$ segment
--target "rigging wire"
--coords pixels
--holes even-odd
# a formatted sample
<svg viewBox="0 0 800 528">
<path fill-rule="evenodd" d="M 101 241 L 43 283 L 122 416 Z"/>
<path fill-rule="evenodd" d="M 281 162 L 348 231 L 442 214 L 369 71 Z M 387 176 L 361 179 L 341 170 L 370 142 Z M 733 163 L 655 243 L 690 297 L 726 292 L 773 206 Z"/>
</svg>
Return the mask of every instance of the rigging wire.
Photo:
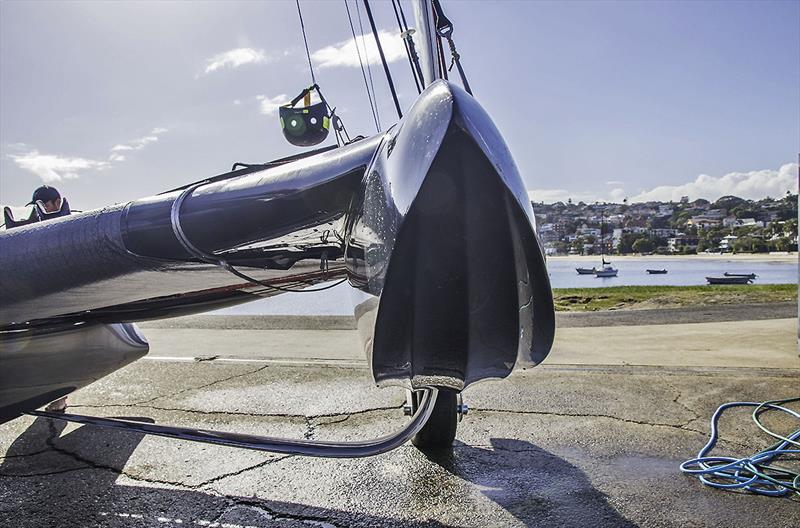
<svg viewBox="0 0 800 528">
<path fill-rule="evenodd" d="M 370 90 L 362 57 L 349 7 L 348 0 L 344 0 L 348 19 L 355 45 L 360 65 L 361 71 L 369 101 L 370 107 L 377 132 L 382 132 L 376 110 L 376 102 L 373 101 L 373 96 Z M 362 33 L 361 38 L 364 38 Z"/>
<path fill-rule="evenodd" d="M 312 63 L 308 44 L 307 37 L 302 14 L 300 6 L 299 0 L 296 0 L 296 4 L 301 26 L 301 29 L 305 46 L 306 53 L 310 72 L 312 81 L 312 84 L 317 84 L 316 81 Z"/>
<path fill-rule="evenodd" d="M 407 27 L 404 27 L 399 14 L 397 6 L 397 0 L 392 0 L 392 5 L 401 36 L 404 42 L 404 44 L 414 80 L 418 93 L 422 93 L 422 90 L 418 76 L 417 70 L 415 67 L 415 62 L 412 56 L 412 49 L 409 45 L 413 46 L 413 41 Z"/>
<path fill-rule="evenodd" d="M 384 70 L 393 100 L 397 111 L 398 117 L 402 119 L 403 115 L 399 101 L 392 78 L 390 69 L 386 60 L 372 13 L 369 3 L 369 0 L 363 0 L 366 12 L 378 50 Z"/>
<path fill-rule="evenodd" d="M 379 130 L 381 129 L 380 112 L 373 80 L 373 77 L 371 69 L 371 64 L 368 53 L 368 49 L 365 40 L 365 34 L 358 0 L 355 0 L 356 9 L 360 32 L 362 45 L 364 46 L 364 55 L 367 65 L 367 72 L 372 93 L 374 98 L 377 121 Z"/>
</svg>

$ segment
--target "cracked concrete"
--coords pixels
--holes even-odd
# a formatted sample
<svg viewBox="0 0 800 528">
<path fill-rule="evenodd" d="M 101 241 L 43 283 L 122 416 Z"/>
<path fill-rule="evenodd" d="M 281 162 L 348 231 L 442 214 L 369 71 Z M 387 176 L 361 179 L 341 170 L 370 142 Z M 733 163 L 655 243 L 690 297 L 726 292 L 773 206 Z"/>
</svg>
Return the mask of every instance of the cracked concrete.
<svg viewBox="0 0 800 528">
<path fill-rule="evenodd" d="M 707 439 L 709 417 L 719 403 L 738 399 L 759 400 L 797 395 L 800 374 L 795 355 L 785 357 L 782 368 L 768 369 L 696 358 L 687 364 L 665 357 L 661 365 L 604 364 L 602 354 L 593 353 L 594 364 L 559 364 L 555 355 L 546 365 L 516 373 L 503 382 L 472 385 L 464 394 L 471 412 L 459 426 L 457 443 L 450 452 L 422 452 L 408 444 L 382 456 L 351 460 L 317 459 L 240 450 L 26 417 L 0 425 L 0 524 L 19 527 L 60 526 L 137 527 L 141 526 L 278 527 L 478 526 L 483 527 L 544 526 L 800 526 L 800 500 L 771 499 L 708 489 L 676 470 L 681 460 L 694 456 Z M 164 350 L 70 396 L 70 411 L 107 416 L 149 417 L 160 423 L 271 436 L 358 441 L 394 432 L 408 420 L 402 413 L 404 390 L 374 388 L 363 366 L 278 364 L 273 362 L 227 361 L 226 351 L 201 345 L 202 336 L 197 337 L 195 354 L 218 359 L 198 362 L 156 359 Z M 751 423 L 747 411 L 723 417 L 719 451 L 747 455 L 770 443 Z M 769 416 L 769 426 L 784 432 L 797 426 L 784 417 Z M 725 344 L 718 344 L 709 357 L 724 357 Z"/>
</svg>

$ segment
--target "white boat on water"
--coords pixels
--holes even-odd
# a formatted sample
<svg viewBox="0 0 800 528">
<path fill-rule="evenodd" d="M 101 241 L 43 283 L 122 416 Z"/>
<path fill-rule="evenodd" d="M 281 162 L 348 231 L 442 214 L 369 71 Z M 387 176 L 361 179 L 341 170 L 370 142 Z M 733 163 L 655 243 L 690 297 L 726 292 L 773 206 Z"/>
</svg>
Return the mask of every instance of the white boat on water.
<svg viewBox="0 0 800 528">
<path fill-rule="evenodd" d="M 610 262 L 608 262 L 603 259 L 602 262 L 602 268 L 595 271 L 595 276 L 601 278 L 616 277 L 618 273 L 618 270 L 612 266 Z"/>
</svg>

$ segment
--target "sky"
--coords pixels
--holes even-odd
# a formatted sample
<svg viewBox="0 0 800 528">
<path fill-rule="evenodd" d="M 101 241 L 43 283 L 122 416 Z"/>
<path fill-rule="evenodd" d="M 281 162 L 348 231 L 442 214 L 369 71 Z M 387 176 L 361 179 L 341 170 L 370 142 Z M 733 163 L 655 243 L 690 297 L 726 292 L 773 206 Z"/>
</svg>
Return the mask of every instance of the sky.
<svg viewBox="0 0 800 528">
<path fill-rule="evenodd" d="M 796 192 L 800 126 L 800 1 L 718 2 L 474 2 L 442 0 L 471 86 L 509 144 L 533 201 L 582 200 L 714 199 L 729 193 L 753 199 Z M 264 2 L 0 2 L 0 203 L 23 205 L 42 182 L 57 186 L 75 209 L 89 209 L 146 196 L 228 170 L 234 162 L 262 162 L 302 151 L 283 140 L 276 108 L 311 83 L 295 2 Z M 376 133 L 343 1 L 301 1 L 317 81 L 352 135 Z M 412 106 L 416 92 L 390 3 L 371 1 L 403 108 Z M 370 34 L 366 42 L 383 129 L 397 120 Z M 360 35 L 355 0 L 350 1 L 356 32 Z M 412 16 L 410 1 L 402 1 L 407 15 Z"/>
</svg>

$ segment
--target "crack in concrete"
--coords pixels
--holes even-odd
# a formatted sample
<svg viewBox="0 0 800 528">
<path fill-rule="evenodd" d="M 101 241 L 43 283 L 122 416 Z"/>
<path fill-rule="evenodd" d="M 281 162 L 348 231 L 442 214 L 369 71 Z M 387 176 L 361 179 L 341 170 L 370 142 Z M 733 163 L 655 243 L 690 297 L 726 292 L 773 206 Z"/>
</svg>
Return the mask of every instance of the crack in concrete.
<svg viewBox="0 0 800 528">
<path fill-rule="evenodd" d="M 705 434 L 704 432 L 689 428 L 684 425 L 678 424 L 663 423 L 657 422 L 650 422 L 619 417 L 613 415 L 589 413 L 571 413 L 548 411 L 519 411 L 499 409 L 484 408 L 478 409 L 476 407 L 475 412 L 489 412 L 509 414 L 536 415 L 545 415 L 565 417 L 580 417 L 605 418 L 633 424 L 657 427 L 667 427 L 700 434 Z"/>
<path fill-rule="evenodd" d="M 237 411 L 213 410 L 202 410 L 173 407 L 163 407 L 152 405 L 133 403 L 131 404 L 78 405 L 71 405 L 70 409 L 85 408 L 94 408 L 98 409 L 109 408 L 139 408 L 171 412 L 180 412 L 192 414 L 213 415 L 222 415 L 252 417 L 261 418 L 300 418 L 309 420 L 315 420 L 323 418 L 343 418 L 342 422 L 352 416 L 384 411 L 399 410 L 403 408 L 404 403 L 391 406 L 376 407 L 352 411 L 344 413 L 326 413 L 306 415 L 307 414 L 281 413 L 260 413 Z M 338 421 L 328 423 L 339 423 Z"/>
<path fill-rule="evenodd" d="M 50 451 L 49 447 L 35 452 L 27 453 L 12 455 L 6 455 L 0 456 L 0 460 L 18 458 L 29 457 L 41 454 Z"/>
<path fill-rule="evenodd" d="M 294 457 L 297 455 L 289 454 L 288 455 L 280 456 L 276 458 L 271 458 L 250 466 L 234 471 L 222 474 L 207 480 L 197 485 L 188 486 L 193 489 L 205 488 L 223 479 L 243 474 L 252 470 L 256 469 Z"/>
<path fill-rule="evenodd" d="M 160 395 L 144 400 L 127 404 L 123 404 L 115 405 L 121 407 L 144 406 L 157 400 L 166 398 L 175 397 L 190 391 L 201 390 L 217 384 L 258 373 L 272 366 L 267 364 L 253 370 L 229 376 L 198 386 L 185 388 L 168 394 Z M 70 407 L 102 408 L 109 405 L 96 405 L 86 404 L 84 405 L 70 405 Z"/>
<path fill-rule="evenodd" d="M 4 478 L 8 479 L 21 478 L 30 478 L 56 475 L 80 471 L 91 470 L 94 468 L 87 466 L 80 467 L 37 473 L 11 474 L 6 474 L 0 473 L 0 479 Z"/>
<path fill-rule="evenodd" d="M 681 407 L 692 415 L 693 417 L 682 424 L 680 428 L 687 428 L 689 424 L 697 420 L 701 419 L 700 414 L 695 410 L 679 400 L 682 398 L 682 391 L 668 381 L 662 377 L 665 384 L 672 390 L 676 392 L 676 395 L 672 402 Z"/>
<path fill-rule="evenodd" d="M 255 469 L 290 458 L 296 455 L 286 455 L 268 459 L 250 466 L 212 477 L 196 484 L 190 484 L 165 480 L 148 478 L 139 475 L 135 475 L 116 467 L 94 461 L 66 448 L 56 445 L 59 433 L 51 420 L 48 424 L 50 433 L 45 442 L 49 448 L 38 452 L 36 454 L 53 451 L 63 455 L 83 465 L 82 467 L 70 468 L 46 472 L 10 475 L 0 474 L 0 477 L 12 478 L 17 477 L 39 477 L 65 473 L 75 471 L 95 469 L 109 471 L 126 477 L 138 482 L 144 482 L 156 484 L 163 484 L 188 489 L 197 489 L 205 487 L 225 478 L 236 476 Z M 17 456 L 31 456 L 31 454 Z"/>
<path fill-rule="evenodd" d="M 265 505 L 262 501 L 256 500 L 249 500 L 240 498 L 233 501 L 233 507 L 243 507 L 255 510 L 263 516 L 272 521 L 294 521 L 313 526 L 322 526 L 326 528 L 346 528 L 346 525 L 337 524 L 324 517 L 305 515 L 301 515 L 277 511 Z"/>
</svg>

